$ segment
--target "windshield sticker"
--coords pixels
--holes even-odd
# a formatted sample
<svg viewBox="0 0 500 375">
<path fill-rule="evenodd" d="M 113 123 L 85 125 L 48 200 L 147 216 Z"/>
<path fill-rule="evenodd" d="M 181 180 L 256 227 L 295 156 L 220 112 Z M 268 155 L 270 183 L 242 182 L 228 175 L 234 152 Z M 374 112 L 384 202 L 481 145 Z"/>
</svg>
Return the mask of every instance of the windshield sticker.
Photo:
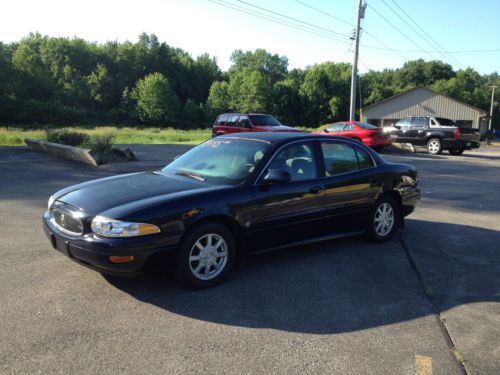
<svg viewBox="0 0 500 375">
<path fill-rule="evenodd" d="M 233 142 L 230 140 L 210 140 L 202 144 L 207 147 L 209 147 L 216 148 L 223 144 L 230 144 Z"/>
</svg>

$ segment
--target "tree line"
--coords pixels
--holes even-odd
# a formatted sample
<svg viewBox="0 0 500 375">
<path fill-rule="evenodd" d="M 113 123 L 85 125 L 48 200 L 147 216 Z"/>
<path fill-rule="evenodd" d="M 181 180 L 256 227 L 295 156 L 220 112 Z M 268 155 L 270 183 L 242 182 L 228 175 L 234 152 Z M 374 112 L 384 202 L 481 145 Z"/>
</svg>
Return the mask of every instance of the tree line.
<svg viewBox="0 0 500 375">
<path fill-rule="evenodd" d="M 315 126 L 348 118 L 351 65 L 346 63 L 325 62 L 302 69 L 288 69 L 288 58 L 260 49 L 249 51 L 235 50 L 231 57 L 232 65 L 226 73 L 220 69 L 215 58 L 205 54 L 194 59 L 187 52 L 159 41 L 155 35 L 142 34 L 136 43 L 111 41 L 103 44 L 89 42 L 79 38 L 54 38 L 35 33 L 13 43 L 0 43 L 0 124 L 130 124 L 198 128 L 210 125 L 218 113 L 232 111 L 271 113 L 288 125 Z M 383 99 L 416 86 L 424 86 L 488 111 L 490 103 L 489 85 L 500 85 L 500 78 L 497 72 L 483 75 L 471 68 L 455 71 L 450 65 L 440 61 L 425 61 L 421 59 L 407 62 L 401 68 L 367 72 L 361 76 L 357 107 L 370 105 Z M 500 125 L 500 110 L 497 106 L 494 116 Z"/>
</svg>

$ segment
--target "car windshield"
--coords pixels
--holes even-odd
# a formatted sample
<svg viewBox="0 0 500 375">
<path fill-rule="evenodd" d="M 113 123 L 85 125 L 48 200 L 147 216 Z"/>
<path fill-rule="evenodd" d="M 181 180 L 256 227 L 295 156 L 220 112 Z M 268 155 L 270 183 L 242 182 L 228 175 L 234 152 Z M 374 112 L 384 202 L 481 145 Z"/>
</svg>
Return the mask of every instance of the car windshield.
<svg viewBox="0 0 500 375">
<path fill-rule="evenodd" d="M 277 119 L 270 115 L 250 115 L 251 122 L 255 125 L 266 126 L 280 126 L 281 124 Z"/>
<path fill-rule="evenodd" d="M 360 122 L 356 122 L 357 125 L 364 129 L 378 129 L 378 127 L 372 124 L 368 123 Z"/>
<path fill-rule="evenodd" d="M 171 163 L 162 169 L 162 173 L 181 175 L 187 178 L 192 178 L 201 181 L 206 181 L 216 184 L 230 184 L 234 185 L 243 182 L 255 171 L 269 149 L 270 145 L 267 141 L 244 139 L 217 137 L 202 144 L 192 149 L 176 159 Z"/>
</svg>

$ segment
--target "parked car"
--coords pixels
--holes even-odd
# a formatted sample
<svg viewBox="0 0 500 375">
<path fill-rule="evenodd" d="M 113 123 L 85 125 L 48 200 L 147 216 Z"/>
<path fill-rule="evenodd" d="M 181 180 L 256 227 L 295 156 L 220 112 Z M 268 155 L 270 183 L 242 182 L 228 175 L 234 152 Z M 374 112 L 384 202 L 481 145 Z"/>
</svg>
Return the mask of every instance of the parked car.
<svg viewBox="0 0 500 375">
<path fill-rule="evenodd" d="M 326 133 L 329 135 L 346 137 L 362 143 L 372 148 L 377 151 L 381 151 L 383 147 L 391 145 L 392 142 L 389 136 L 383 133 L 382 129 L 372 124 L 361 122 L 339 122 L 330 125 L 321 131 L 312 132 L 318 134 L 322 134 Z"/>
<path fill-rule="evenodd" d="M 407 117 L 398 121 L 395 125 L 389 132 L 393 142 L 404 143 L 408 143 L 419 146 L 425 146 L 430 154 L 439 154 L 444 150 L 448 150 L 451 155 L 461 155 L 466 150 L 480 147 L 480 135 L 478 129 L 462 127 L 458 127 L 454 121 L 446 118 L 436 117 Z"/>
<path fill-rule="evenodd" d="M 63 189 L 51 196 L 43 217 L 44 229 L 54 248 L 77 262 L 100 272 L 121 275 L 131 275 L 144 272 L 151 263 L 159 262 L 160 256 L 172 254 L 177 278 L 191 287 L 204 288 L 217 284 L 227 276 L 236 257 L 242 253 L 276 249 L 292 245 L 299 245 L 367 232 L 375 241 L 387 241 L 403 223 L 403 218 L 413 211 L 420 197 L 416 168 L 410 165 L 387 163 L 375 152 L 361 144 L 345 138 L 299 133 L 268 133 L 239 134 L 216 137 L 190 150 L 159 171 L 127 174 L 90 181 Z"/>
<path fill-rule="evenodd" d="M 215 121 L 212 131 L 212 136 L 217 136 L 225 134 L 229 134 L 243 132 L 300 132 L 300 130 L 282 124 L 275 118 L 269 114 L 249 113 L 226 113 L 218 116 Z"/>
</svg>

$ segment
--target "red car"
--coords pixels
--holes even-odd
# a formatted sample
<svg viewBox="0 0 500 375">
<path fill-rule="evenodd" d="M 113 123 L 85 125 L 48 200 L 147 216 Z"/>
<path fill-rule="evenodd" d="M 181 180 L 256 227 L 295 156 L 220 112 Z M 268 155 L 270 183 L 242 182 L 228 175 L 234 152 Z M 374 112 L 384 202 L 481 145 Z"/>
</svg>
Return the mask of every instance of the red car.
<svg viewBox="0 0 500 375">
<path fill-rule="evenodd" d="M 218 116 L 213 126 L 212 133 L 213 136 L 243 132 L 300 132 L 300 130 L 283 125 L 275 118 L 269 114 L 247 113 L 226 113 Z"/>
<path fill-rule="evenodd" d="M 384 147 L 392 144 L 390 137 L 384 134 L 381 128 L 371 124 L 362 122 L 339 122 L 330 125 L 321 131 L 312 132 L 318 134 L 330 134 L 334 136 L 340 136 L 350 138 L 359 142 L 361 142 L 379 152 Z"/>
</svg>

